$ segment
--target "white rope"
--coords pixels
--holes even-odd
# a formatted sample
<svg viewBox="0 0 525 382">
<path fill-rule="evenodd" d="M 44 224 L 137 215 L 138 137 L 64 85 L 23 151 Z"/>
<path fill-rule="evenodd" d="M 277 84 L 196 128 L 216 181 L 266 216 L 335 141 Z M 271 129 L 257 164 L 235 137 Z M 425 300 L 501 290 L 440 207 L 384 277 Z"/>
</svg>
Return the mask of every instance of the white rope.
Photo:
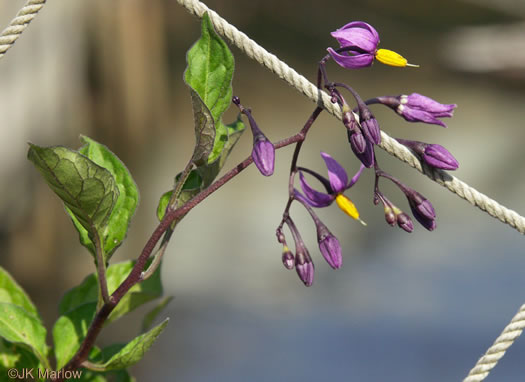
<svg viewBox="0 0 525 382">
<path fill-rule="evenodd" d="M 191 13 L 200 18 L 207 12 L 216 31 L 236 46 L 248 56 L 267 68 L 315 103 L 321 104 L 326 110 L 340 120 L 341 114 L 340 108 L 330 102 L 330 96 L 325 92 L 319 91 L 317 87 L 277 57 L 270 53 L 201 2 L 196 0 L 176 0 L 179 4 L 183 6 Z M 451 191 L 487 213 L 514 228 L 521 233 L 525 235 L 525 218 L 514 211 L 507 208 L 456 178 L 441 170 L 431 169 L 422 165 L 418 158 L 411 153 L 408 149 L 382 131 L 382 140 L 380 147 L 392 155 L 408 164 Z"/>
<path fill-rule="evenodd" d="M 475 366 L 471 370 L 463 382 L 479 382 L 484 380 L 497 363 L 504 355 L 506 351 L 521 334 L 525 326 L 525 304 L 524 304 L 499 336 L 494 343 L 478 361 Z"/>
<path fill-rule="evenodd" d="M 4 29 L 0 35 L 0 59 L 4 56 L 6 52 L 14 43 L 19 37 L 43 6 L 46 0 L 29 0 L 20 10 L 11 22 L 8 27 Z"/>
</svg>

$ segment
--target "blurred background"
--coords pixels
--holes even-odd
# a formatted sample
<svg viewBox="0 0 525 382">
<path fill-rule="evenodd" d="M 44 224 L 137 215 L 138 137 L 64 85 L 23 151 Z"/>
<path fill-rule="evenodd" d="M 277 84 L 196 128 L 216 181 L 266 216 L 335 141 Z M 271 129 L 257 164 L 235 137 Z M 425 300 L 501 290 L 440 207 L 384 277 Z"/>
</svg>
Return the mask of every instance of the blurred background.
<svg viewBox="0 0 525 382">
<path fill-rule="evenodd" d="M 380 166 L 431 199 L 438 215 L 438 229 L 428 233 L 418 224 L 411 235 L 385 224 L 382 208 L 372 205 L 373 176 L 367 172 L 349 194 L 369 226 L 361 226 L 334 207 L 319 210 L 319 215 L 341 242 L 344 253 L 343 268 L 333 272 L 318 253 L 314 226 L 306 213 L 298 207 L 291 209 L 316 264 L 315 285 L 305 289 L 294 272 L 284 270 L 275 232 L 287 198 L 287 180 L 292 147 L 277 151 L 275 175 L 264 179 L 253 166 L 192 211 L 176 230 L 162 266 L 165 293 L 175 297 L 162 316 L 172 318 L 166 330 L 142 361 L 131 369 L 138 381 L 300 381 L 329 380 L 366 381 L 461 381 L 525 300 L 524 237 L 378 149 Z M 182 80 L 186 52 L 200 35 L 200 23 L 173 0 L 95 0 L 49 2 L 0 63 L 0 112 L 2 119 L 0 146 L 0 265 L 6 268 L 33 298 L 51 332 L 61 295 L 94 270 L 90 254 L 78 244 L 77 234 L 58 200 L 26 157 L 28 141 L 41 145 L 81 146 L 77 136 L 85 134 L 106 145 L 126 163 L 141 191 L 141 200 L 125 243 L 111 260 L 135 259 L 157 223 L 154 212 L 160 195 L 169 188 L 193 151 L 193 124 L 189 93 Z M 318 61 L 335 42 L 328 33 L 355 19 L 369 22 L 381 33 L 381 47 L 399 51 L 420 69 L 400 69 L 378 65 L 354 73 L 329 65 L 330 76 L 355 88 L 363 98 L 419 92 L 444 103 L 458 103 L 454 118 L 445 121 L 449 128 L 407 123 L 386 108 L 372 108 L 381 126 L 389 135 L 443 144 L 461 163 L 456 176 L 510 208 L 524 214 L 525 154 L 522 145 L 525 135 L 525 4 L 514 0 L 375 1 L 327 0 L 309 5 L 293 1 L 253 0 L 248 2 L 208 0 L 207 5 L 314 82 Z M 232 47 L 236 62 L 233 90 L 252 111 L 261 128 L 274 141 L 298 132 L 315 105 Z M 358 168 L 340 122 L 322 113 L 301 152 L 300 165 L 325 173 L 319 151 L 327 151 L 352 173 Z M 487 380 L 516 381 L 525 377 L 525 344 L 523 338 L 515 344 Z M 104 330 L 99 345 L 129 341 L 137 334 L 145 307 Z M 247 132 L 228 160 L 228 169 L 251 152 L 251 136 Z M 0 2 L 0 24 L 6 26 L 25 1 Z M 393 202 L 409 212 L 404 196 L 384 181 L 383 189 Z M 232 121 L 237 113 L 230 109 L 224 121 Z"/>
</svg>

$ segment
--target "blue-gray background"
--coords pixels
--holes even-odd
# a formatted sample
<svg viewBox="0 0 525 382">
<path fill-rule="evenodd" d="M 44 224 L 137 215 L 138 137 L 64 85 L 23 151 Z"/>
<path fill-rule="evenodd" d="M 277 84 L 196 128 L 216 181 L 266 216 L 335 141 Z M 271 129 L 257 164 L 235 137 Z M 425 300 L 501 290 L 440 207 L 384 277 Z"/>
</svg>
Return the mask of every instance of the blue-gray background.
<svg viewBox="0 0 525 382">
<path fill-rule="evenodd" d="M 282 267 L 274 232 L 286 200 L 287 177 L 292 148 L 278 151 L 274 177 L 264 178 L 251 167 L 195 209 L 177 228 L 162 268 L 166 294 L 176 296 L 164 314 L 172 319 L 167 329 L 141 363 L 131 369 L 138 380 L 183 381 L 461 381 L 525 300 L 523 237 L 379 150 L 381 166 L 431 199 L 438 214 L 438 229 L 430 234 L 418 225 L 412 235 L 386 225 L 381 208 L 372 205 L 373 178 L 367 173 L 349 193 L 369 226 L 363 227 L 333 207 L 318 212 L 345 248 L 343 269 L 332 271 L 318 253 L 314 228 L 307 214 L 297 207 L 292 210 L 316 263 L 315 285 L 306 289 L 294 274 Z M 156 223 L 154 212 L 159 195 L 168 189 L 192 151 L 193 138 L 191 105 L 182 77 L 186 51 L 200 34 L 199 23 L 173 1 L 93 1 L 49 2 L 0 64 L 0 112 L 2 116 L 0 147 L 0 264 L 9 270 L 34 299 L 50 329 L 57 316 L 56 306 L 62 294 L 93 270 L 91 258 L 77 243 L 77 236 L 59 202 L 26 159 L 27 141 L 45 145 L 60 144 L 78 148 L 78 134 L 85 134 L 107 145 L 127 164 L 141 190 L 141 202 L 124 245 L 114 260 L 136 258 Z M 330 75 L 353 86 L 363 97 L 419 92 L 443 102 L 459 105 L 446 130 L 436 126 L 406 123 L 389 110 L 373 109 L 383 129 L 391 135 L 444 144 L 461 163 L 455 175 L 500 202 L 523 213 L 525 208 L 522 196 L 525 185 L 524 155 L 525 7 L 520 2 L 463 1 L 401 2 L 328 0 L 314 4 L 292 1 L 209 1 L 209 6 L 311 80 L 316 79 L 316 63 L 335 42 L 328 33 L 354 19 L 372 23 L 381 35 L 381 47 L 397 50 L 422 68 L 400 69 L 378 65 L 353 73 L 329 65 Z M 253 110 L 256 120 L 272 140 L 281 139 L 299 130 L 315 105 L 233 48 L 236 61 L 234 92 Z M 327 115 L 320 116 L 300 156 L 300 164 L 324 172 L 320 151 L 329 152 L 351 172 L 358 168 L 340 123 Z M 492 381 L 522 381 L 525 377 L 525 345 L 519 339 L 488 379 Z M 104 330 L 100 344 L 129 341 L 138 330 L 143 309 Z M 228 161 L 230 167 L 250 153 L 252 143 L 248 132 Z M 23 1 L 0 3 L 0 22 L 6 26 Z M 408 210 L 403 196 L 385 182 L 384 189 L 399 206 Z"/>
</svg>

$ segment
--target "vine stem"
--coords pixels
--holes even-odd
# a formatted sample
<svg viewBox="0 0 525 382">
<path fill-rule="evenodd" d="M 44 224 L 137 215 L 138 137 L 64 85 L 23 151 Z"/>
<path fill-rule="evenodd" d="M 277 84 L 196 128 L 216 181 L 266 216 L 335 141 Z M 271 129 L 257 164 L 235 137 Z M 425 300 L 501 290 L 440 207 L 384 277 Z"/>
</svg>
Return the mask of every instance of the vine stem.
<svg viewBox="0 0 525 382">
<path fill-rule="evenodd" d="M 117 289 L 113 293 L 110 297 L 109 301 L 105 303 L 96 314 L 78 351 L 62 370 L 67 371 L 77 369 L 82 363 L 86 361 L 90 351 L 94 344 L 96 339 L 101 331 L 106 320 L 110 314 L 125 294 L 136 284 L 144 280 L 145 275 L 143 271 L 147 261 L 161 237 L 170 227 L 175 220 L 179 219 L 213 193 L 224 185 L 252 163 L 253 159 L 250 155 L 220 178 L 187 202 L 182 206 L 174 210 L 168 209 L 165 215 L 148 240 L 130 273 Z M 295 143 L 302 143 L 311 124 L 307 124 L 299 133 L 279 141 L 274 144 L 275 149 L 279 149 Z M 317 116 L 323 109 L 319 107 L 313 112 Z M 297 146 L 294 154 L 295 162 L 297 161 L 298 151 Z M 63 378 L 57 378 L 53 380 L 59 382 L 63 381 Z"/>
</svg>

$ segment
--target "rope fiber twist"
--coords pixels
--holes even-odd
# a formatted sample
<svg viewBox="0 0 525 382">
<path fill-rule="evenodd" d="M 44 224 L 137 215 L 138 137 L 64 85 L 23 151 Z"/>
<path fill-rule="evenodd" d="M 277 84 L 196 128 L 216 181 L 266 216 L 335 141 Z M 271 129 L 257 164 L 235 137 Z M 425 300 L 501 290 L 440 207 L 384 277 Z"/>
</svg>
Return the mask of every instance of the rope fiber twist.
<svg viewBox="0 0 525 382">
<path fill-rule="evenodd" d="M 20 36 L 44 5 L 47 0 L 29 0 L 19 11 L 15 17 L 10 23 L 8 27 L 4 29 L 0 35 L 0 58 L 2 58 Z"/>
<path fill-rule="evenodd" d="M 525 326 L 525 304 L 522 305 L 517 314 L 513 317 L 511 321 L 504 329 L 498 338 L 494 342 L 493 344 L 479 360 L 462 382 L 479 382 L 484 380 L 497 363 L 504 355 L 506 351 L 521 334 Z"/>
<path fill-rule="evenodd" d="M 340 109 L 331 103 L 329 94 L 320 90 L 312 83 L 274 55 L 270 53 L 201 2 L 197 0 L 176 0 L 179 4 L 186 8 L 190 13 L 200 18 L 207 12 L 216 31 L 236 46 L 249 57 L 253 59 L 313 101 L 340 120 L 342 118 Z M 525 234 L 525 218 L 514 211 L 507 208 L 455 177 L 442 170 L 431 168 L 419 160 L 410 150 L 382 131 L 380 147 L 393 156 L 408 164 L 431 179 L 483 211 L 516 229 L 520 233 Z M 525 326 L 525 303 L 503 331 L 462 382 L 479 382 L 485 379 L 506 351 L 521 334 Z"/>
</svg>

